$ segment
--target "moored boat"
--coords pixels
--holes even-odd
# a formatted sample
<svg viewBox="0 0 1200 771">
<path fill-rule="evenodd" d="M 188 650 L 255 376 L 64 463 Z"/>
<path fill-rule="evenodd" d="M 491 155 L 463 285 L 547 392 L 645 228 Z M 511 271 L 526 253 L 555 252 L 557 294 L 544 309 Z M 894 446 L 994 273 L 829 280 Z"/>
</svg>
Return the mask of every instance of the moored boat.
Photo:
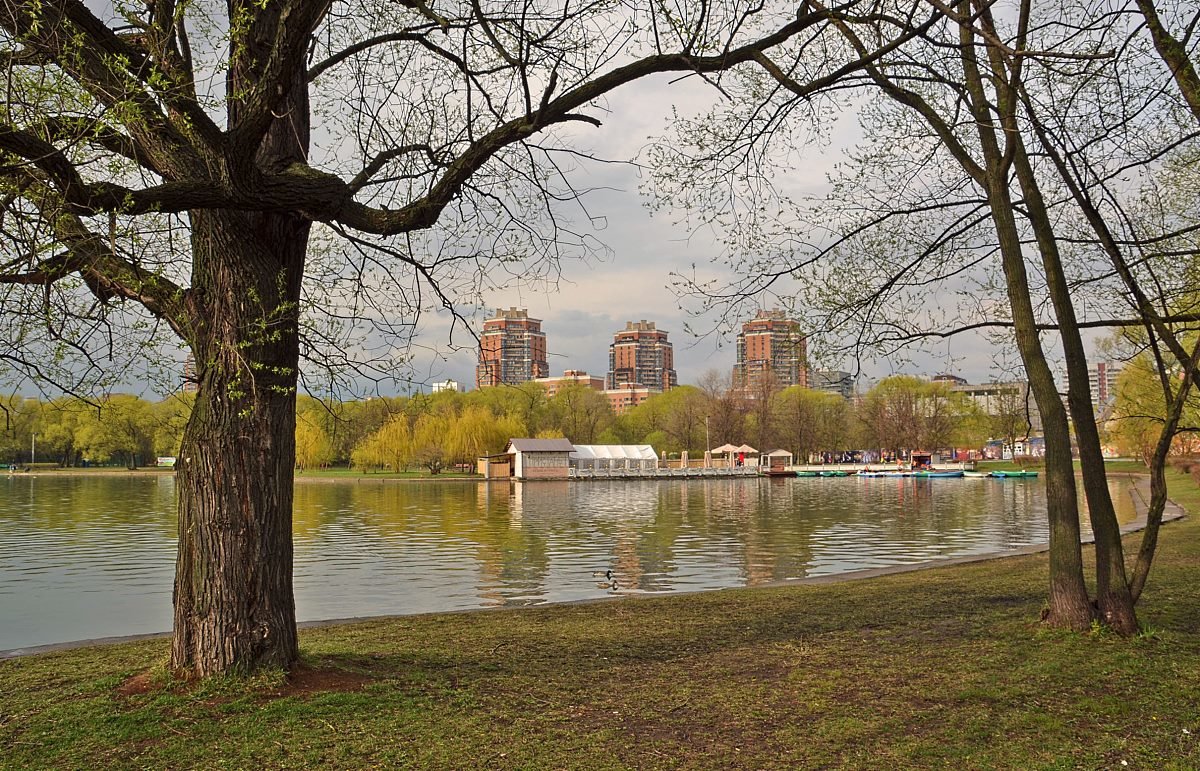
<svg viewBox="0 0 1200 771">
<path fill-rule="evenodd" d="M 1038 476 L 1038 472 L 1034 471 L 1016 470 L 1006 470 L 1002 471 L 995 471 L 991 472 L 991 475 L 996 478 L 1035 478 Z"/>
<path fill-rule="evenodd" d="M 965 472 L 960 470 L 927 470 L 915 472 L 914 476 L 922 478 L 959 478 L 963 477 Z"/>
</svg>

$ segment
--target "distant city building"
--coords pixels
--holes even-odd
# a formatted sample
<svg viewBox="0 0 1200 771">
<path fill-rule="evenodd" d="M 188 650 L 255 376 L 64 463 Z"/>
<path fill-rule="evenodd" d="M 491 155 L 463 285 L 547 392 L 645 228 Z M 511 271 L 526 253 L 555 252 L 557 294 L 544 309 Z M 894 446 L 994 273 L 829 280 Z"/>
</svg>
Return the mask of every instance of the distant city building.
<svg viewBox="0 0 1200 771">
<path fill-rule="evenodd" d="M 635 383 L 626 383 L 615 389 L 608 389 L 604 392 L 614 413 L 620 415 L 647 400 L 652 396 L 662 393 L 657 389 L 646 388 Z"/>
<path fill-rule="evenodd" d="M 438 393 L 446 391 L 453 392 L 458 392 L 462 390 L 458 382 L 450 379 L 440 382 L 436 382 L 431 385 L 431 393 Z"/>
<path fill-rule="evenodd" d="M 1123 368 L 1122 364 L 1110 362 L 1099 362 L 1089 368 L 1089 385 L 1094 411 L 1099 415 L 1106 413 L 1115 400 L 1117 392 L 1117 379 Z"/>
<path fill-rule="evenodd" d="M 655 323 L 644 320 L 627 322 L 624 330 L 615 333 L 613 342 L 609 347 L 609 368 L 606 378 L 606 388 L 612 390 L 630 384 L 634 384 L 664 392 L 677 385 L 677 375 L 673 367 L 673 345 L 667 340 L 668 332 L 656 329 Z"/>
<path fill-rule="evenodd" d="M 930 378 L 931 382 L 938 383 L 947 383 L 953 386 L 963 386 L 968 385 L 968 381 L 961 377 L 951 374 L 938 374 Z"/>
<path fill-rule="evenodd" d="M 526 309 L 514 308 L 498 309 L 494 317 L 485 321 L 480 338 L 479 360 L 476 370 L 476 386 L 480 388 L 505 384 L 514 385 L 549 376 L 545 333 L 541 330 L 541 320 L 530 318 Z"/>
<path fill-rule="evenodd" d="M 190 352 L 186 355 L 183 367 L 183 376 L 182 389 L 184 393 L 196 393 L 199 389 L 198 374 L 193 353 Z"/>
<path fill-rule="evenodd" d="M 809 387 L 815 390 L 836 393 L 847 399 L 853 398 L 855 383 L 854 377 L 849 372 L 833 370 L 812 370 L 809 374 Z"/>
<path fill-rule="evenodd" d="M 545 386 L 548 397 L 553 398 L 562 387 L 572 384 L 579 384 L 598 391 L 604 390 L 604 380 L 598 376 L 591 376 L 586 371 L 578 370 L 565 370 L 562 376 L 538 378 L 534 381 Z"/>
<path fill-rule="evenodd" d="M 974 402 L 984 414 L 993 417 L 1024 412 L 1030 427 L 1030 433 L 1040 435 L 1044 429 L 1041 416 L 1027 382 L 990 382 L 981 384 L 965 384 L 950 386 L 953 392 L 964 394 Z"/>
<path fill-rule="evenodd" d="M 783 310 L 760 310 L 753 319 L 744 323 L 736 341 L 736 362 L 733 372 L 733 386 L 753 395 L 757 387 L 767 378 L 772 378 L 775 386 L 782 388 L 798 385 L 807 387 L 806 342 L 799 322 L 788 318 Z"/>
<path fill-rule="evenodd" d="M 1123 368 L 1122 363 L 1103 361 L 1088 366 L 1089 390 L 1094 412 L 1098 419 L 1110 416 L 1115 403 L 1117 392 L 1117 379 Z M 1056 380 L 1064 406 L 1066 407 L 1069 377 L 1064 365 L 1056 370 Z"/>
</svg>

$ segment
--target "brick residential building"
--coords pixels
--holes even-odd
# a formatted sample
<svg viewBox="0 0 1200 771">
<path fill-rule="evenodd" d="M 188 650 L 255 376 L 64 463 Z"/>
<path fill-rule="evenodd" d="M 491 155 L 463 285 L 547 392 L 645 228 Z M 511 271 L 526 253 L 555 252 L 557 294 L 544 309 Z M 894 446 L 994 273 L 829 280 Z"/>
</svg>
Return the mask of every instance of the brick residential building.
<svg viewBox="0 0 1200 771">
<path fill-rule="evenodd" d="M 678 384 L 676 372 L 673 368 L 673 345 L 667 340 L 668 332 L 656 329 L 655 323 L 644 320 L 627 322 L 625 329 L 615 333 L 613 342 L 609 348 L 609 366 L 605 387 L 609 390 L 616 390 L 631 384 L 658 391 L 666 391 Z"/>
<path fill-rule="evenodd" d="M 564 386 L 572 384 L 579 384 L 598 391 L 604 390 L 604 380 L 598 376 L 593 376 L 582 370 L 565 370 L 562 376 L 539 378 L 534 380 L 545 387 L 548 398 L 553 398 Z"/>
<path fill-rule="evenodd" d="M 607 389 L 603 392 L 608 399 L 614 414 L 620 415 L 647 400 L 652 396 L 662 393 L 660 390 L 647 388 L 635 383 L 625 383 L 614 389 Z"/>
<path fill-rule="evenodd" d="M 541 320 L 530 318 L 526 309 L 497 309 L 495 316 L 485 321 L 480 338 L 479 360 L 476 370 L 476 386 L 480 388 L 504 384 L 513 385 L 549 376 L 545 333 L 541 330 Z"/>
<path fill-rule="evenodd" d="M 198 373 L 193 353 L 189 351 L 186 356 L 183 368 L 182 389 L 184 393 L 197 393 L 199 389 Z"/>
<path fill-rule="evenodd" d="M 760 310 L 753 319 L 744 323 L 736 341 L 737 360 L 733 372 L 733 386 L 752 395 L 765 377 L 771 376 L 776 387 L 781 389 L 797 385 L 807 387 L 806 340 L 799 322 L 788 318 L 784 310 Z"/>
</svg>

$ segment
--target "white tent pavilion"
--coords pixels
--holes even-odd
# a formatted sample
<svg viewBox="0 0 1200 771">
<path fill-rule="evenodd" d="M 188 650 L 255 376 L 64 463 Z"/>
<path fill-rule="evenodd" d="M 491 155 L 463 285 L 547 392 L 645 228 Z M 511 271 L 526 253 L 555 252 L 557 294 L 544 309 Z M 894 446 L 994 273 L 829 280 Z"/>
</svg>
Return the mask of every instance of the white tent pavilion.
<svg viewBox="0 0 1200 771">
<path fill-rule="evenodd" d="M 658 457 L 651 445 L 576 445 L 570 455 L 571 467 L 579 469 L 602 470 L 628 470 L 653 472 L 658 467 Z"/>
</svg>

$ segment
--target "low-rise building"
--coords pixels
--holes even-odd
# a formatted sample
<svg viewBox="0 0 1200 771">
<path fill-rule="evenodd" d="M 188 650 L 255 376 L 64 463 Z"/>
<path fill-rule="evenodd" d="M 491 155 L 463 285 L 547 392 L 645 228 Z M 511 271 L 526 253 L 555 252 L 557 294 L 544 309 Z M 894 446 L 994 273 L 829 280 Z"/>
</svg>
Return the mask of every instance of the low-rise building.
<svg viewBox="0 0 1200 771">
<path fill-rule="evenodd" d="M 972 400 L 984 414 L 994 418 L 1009 417 L 1027 423 L 1029 434 L 1041 434 L 1043 429 L 1041 416 L 1027 382 L 1013 381 L 955 385 L 951 386 L 951 391 L 963 394 Z"/>
<path fill-rule="evenodd" d="M 567 385 L 576 384 L 583 385 L 589 388 L 600 391 L 604 390 L 604 378 L 593 376 L 582 370 L 565 370 L 562 376 L 538 378 L 533 381 L 545 386 L 547 397 L 553 398 L 561 388 Z"/>
<path fill-rule="evenodd" d="M 658 389 L 648 388 L 636 383 L 628 383 L 614 389 L 605 390 L 604 392 L 614 413 L 620 415 L 645 401 L 652 396 L 661 393 Z"/>
<path fill-rule="evenodd" d="M 809 375 L 809 387 L 813 390 L 840 394 L 844 399 L 851 399 L 854 395 L 855 379 L 850 372 L 835 370 L 812 370 Z"/>
<path fill-rule="evenodd" d="M 513 457 L 511 468 L 513 478 L 527 480 L 537 479 L 566 479 L 569 475 L 569 455 L 575 448 L 568 439 L 550 439 L 514 438 L 509 441 L 505 453 Z"/>
</svg>

